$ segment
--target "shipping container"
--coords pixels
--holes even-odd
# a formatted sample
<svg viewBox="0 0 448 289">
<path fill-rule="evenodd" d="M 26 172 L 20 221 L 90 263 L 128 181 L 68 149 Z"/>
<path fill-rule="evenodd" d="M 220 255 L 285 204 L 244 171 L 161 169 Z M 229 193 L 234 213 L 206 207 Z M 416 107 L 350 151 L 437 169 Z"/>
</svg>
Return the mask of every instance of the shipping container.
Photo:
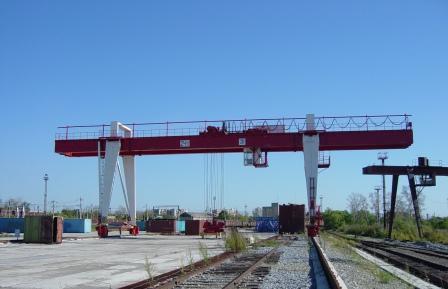
<svg viewBox="0 0 448 289">
<path fill-rule="evenodd" d="M 185 223 L 185 234 L 188 235 L 199 235 L 203 233 L 204 231 L 204 226 L 205 220 L 186 220 Z"/>
<path fill-rule="evenodd" d="M 270 232 L 274 233 L 278 232 L 279 228 L 279 221 L 277 218 L 273 217 L 257 217 L 256 220 L 255 230 L 258 232 Z"/>
<path fill-rule="evenodd" d="M 90 233 L 91 231 L 92 224 L 91 219 L 64 219 L 63 230 L 64 233 Z"/>
<path fill-rule="evenodd" d="M 298 233 L 305 233 L 305 205 L 291 204 L 286 205 L 280 205 L 279 210 L 279 234 L 287 233 L 291 234 Z"/>
<path fill-rule="evenodd" d="M 220 220 L 219 218 L 219 221 L 221 221 L 225 222 L 225 226 L 229 228 L 234 227 L 239 227 L 243 228 L 254 227 L 256 226 L 256 222 L 254 221 L 249 221 L 231 220 Z"/>
<path fill-rule="evenodd" d="M 137 220 L 136 223 L 137 226 L 141 232 L 146 231 L 146 221 L 144 220 Z"/>
<path fill-rule="evenodd" d="M 153 220 L 147 221 L 147 231 L 150 232 L 157 233 L 174 234 L 176 231 L 176 220 L 172 220 L 156 219 L 157 220 Z"/>
<path fill-rule="evenodd" d="M 29 243 L 44 243 L 49 244 L 62 242 L 63 224 L 63 217 L 41 216 L 25 216 L 24 237 L 24 242 Z"/>
<path fill-rule="evenodd" d="M 0 233 L 15 233 L 15 229 L 19 229 L 22 234 L 24 231 L 24 225 L 25 223 L 24 218 L 0 218 Z"/>
<path fill-rule="evenodd" d="M 176 233 L 185 233 L 185 221 L 183 220 L 177 220 L 176 223 Z"/>
<path fill-rule="evenodd" d="M 58 244 L 62 243 L 63 233 L 64 221 L 62 217 L 54 217 L 53 220 L 53 233 L 52 235 L 53 239 L 53 243 L 57 243 Z"/>
</svg>

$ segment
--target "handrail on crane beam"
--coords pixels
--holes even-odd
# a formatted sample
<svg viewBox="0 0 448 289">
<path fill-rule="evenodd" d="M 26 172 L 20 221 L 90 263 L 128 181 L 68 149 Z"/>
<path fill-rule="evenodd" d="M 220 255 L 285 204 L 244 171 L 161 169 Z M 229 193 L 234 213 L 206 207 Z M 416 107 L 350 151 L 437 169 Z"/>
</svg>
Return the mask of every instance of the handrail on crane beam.
<svg viewBox="0 0 448 289">
<path fill-rule="evenodd" d="M 123 124 L 133 129 L 133 137 L 173 136 L 188 135 L 196 135 L 206 130 L 208 126 L 220 127 L 228 133 L 242 132 L 251 129 L 258 129 L 263 128 L 273 132 L 299 132 L 305 130 L 306 118 L 289 118 L 243 119 L 222 120 L 204 121 L 185 121 L 137 123 L 129 123 Z M 381 130 L 412 129 L 412 123 L 408 120 L 412 115 L 404 114 L 401 115 L 395 114 L 393 115 L 336 116 L 329 117 L 325 116 L 315 118 L 315 123 L 316 129 L 324 131 L 346 131 L 369 130 Z M 108 129 L 109 125 L 103 124 L 98 125 L 84 125 L 64 126 L 58 127 L 59 132 L 55 135 L 57 140 L 70 139 L 90 139 L 95 138 L 108 137 Z M 78 131 L 81 129 L 91 129 L 88 131 Z M 147 130 L 138 128 L 143 128 L 150 128 Z"/>
</svg>

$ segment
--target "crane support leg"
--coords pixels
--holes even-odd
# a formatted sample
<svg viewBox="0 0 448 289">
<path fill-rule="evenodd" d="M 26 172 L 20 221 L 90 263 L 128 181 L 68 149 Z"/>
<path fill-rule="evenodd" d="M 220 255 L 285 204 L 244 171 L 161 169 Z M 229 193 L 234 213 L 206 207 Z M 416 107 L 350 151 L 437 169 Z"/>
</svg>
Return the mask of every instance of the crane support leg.
<svg viewBox="0 0 448 289">
<path fill-rule="evenodd" d="M 119 140 L 115 141 L 106 141 L 106 148 L 104 162 L 103 173 L 100 172 L 100 179 L 102 178 L 102 183 L 100 180 L 100 185 L 99 204 L 99 222 L 102 223 L 106 222 L 107 217 L 110 205 L 113 187 L 116 167 L 120 150 L 121 144 Z"/>
<path fill-rule="evenodd" d="M 408 174 L 409 185 L 413 204 L 416 222 L 419 235 L 420 238 L 424 237 L 423 236 L 421 222 L 420 212 L 418 200 L 418 196 L 417 194 L 415 181 L 414 174 Z"/>
<path fill-rule="evenodd" d="M 303 136 L 303 141 L 304 163 L 306 183 L 307 188 L 308 204 L 310 219 L 310 223 L 308 227 L 308 236 L 314 236 L 318 234 L 318 224 L 316 224 L 316 208 L 317 186 L 318 167 L 319 147 L 319 136 L 315 130 L 314 119 L 314 115 L 308 113 L 306 122 L 307 130 Z"/>
<path fill-rule="evenodd" d="M 136 190 L 135 167 L 135 156 L 122 156 L 123 161 L 124 171 L 126 187 L 128 203 L 129 206 L 130 224 L 136 225 Z"/>
<path fill-rule="evenodd" d="M 107 237 L 108 233 L 107 218 L 109 210 L 114 183 L 115 173 L 118 167 L 121 181 L 123 182 L 118 159 L 120 154 L 121 144 L 119 133 L 120 130 L 124 132 L 124 137 L 128 138 L 132 137 L 132 130 L 129 128 L 118 122 L 115 121 L 111 123 L 110 130 L 111 139 L 106 140 L 105 155 L 102 161 L 100 150 L 100 142 L 98 145 L 99 171 L 99 223 L 97 229 L 100 237 Z M 130 232 L 133 236 L 138 234 L 138 229 L 136 226 L 136 190 L 135 167 L 135 156 L 122 156 L 123 161 L 125 186 L 122 186 L 125 196 L 125 201 L 127 204 L 130 221 Z"/>
<path fill-rule="evenodd" d="M 388 237 L 390 240 L 392 234 L 394 217 L 395 217 L 396 198 L 398 185 L 399 175 L 393 175 L 392 185 L 391 200 L 390 213 L 389 218 Z"/>
</svg>

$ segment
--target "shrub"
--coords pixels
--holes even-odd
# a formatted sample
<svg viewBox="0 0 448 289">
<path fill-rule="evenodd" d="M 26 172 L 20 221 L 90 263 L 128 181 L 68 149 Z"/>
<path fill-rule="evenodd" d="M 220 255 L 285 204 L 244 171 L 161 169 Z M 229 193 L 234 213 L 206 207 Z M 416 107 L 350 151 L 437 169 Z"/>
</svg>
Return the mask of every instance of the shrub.
<svg viewBox="0 0 448 289">
<path fill-rule="evenodd" d="M 246 250 L 247 246 L 247 243 L 245 239 L 238 231 L 234 230 L 232 230 L 227 236 L 225 240 L 225 246 L 228 251 L 235 252 L 240 252 Z"/>
<path fill-rule="evenodd" d="M 345 233 L 355 235 L 372 237 L 379 238 L 383 238 L 385 235 L 384 231 L 380 225 L 376 224 L 369 225 L 365 224 L 353 224 L 351 225 L 346 225 L 342 227 L 342 231 Z"/>
</svg>

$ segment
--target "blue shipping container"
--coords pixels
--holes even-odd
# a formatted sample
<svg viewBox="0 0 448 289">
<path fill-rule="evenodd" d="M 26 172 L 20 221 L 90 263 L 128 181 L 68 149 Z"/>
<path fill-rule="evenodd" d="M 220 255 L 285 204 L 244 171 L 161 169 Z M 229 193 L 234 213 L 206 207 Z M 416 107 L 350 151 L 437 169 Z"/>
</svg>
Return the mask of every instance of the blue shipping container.
<svg viewBox="0 0 448 289">
<path fill-rule="evenodd" d="M 91 231 L 91 219 L 64 219 L 63 224 L 63 232 L 66 233 L 90 233 Z"/>
<path fill-rule="evenodd" d="M 137 219 L 136 224 L 138 227 L 140 232 L 142 232 L 146 231 L 146 229 L 145 225 L 146 221 L 144 220 L 138 220 Z"/>
<path fill-rule="evenodd" d="M 0 218 L 0 233 L 14 233 L 15 231 L 15 229 L 19 229 L 22 234 L 24 231 L 24 218 Z"/>
<path fill-rule="evenodd" d="M 278 232 L 279 226 L 279 222 L 277 218 L 265 217 L 260 217 L 256 218 L 256 228 L 255 228 L 257 232 Z"/>
<path fill-rule="evenodd" d="M 176 223 L 176 232 L 179 233 L 185 233 L 185 220 L 177 220 Z"/>
</svg>

